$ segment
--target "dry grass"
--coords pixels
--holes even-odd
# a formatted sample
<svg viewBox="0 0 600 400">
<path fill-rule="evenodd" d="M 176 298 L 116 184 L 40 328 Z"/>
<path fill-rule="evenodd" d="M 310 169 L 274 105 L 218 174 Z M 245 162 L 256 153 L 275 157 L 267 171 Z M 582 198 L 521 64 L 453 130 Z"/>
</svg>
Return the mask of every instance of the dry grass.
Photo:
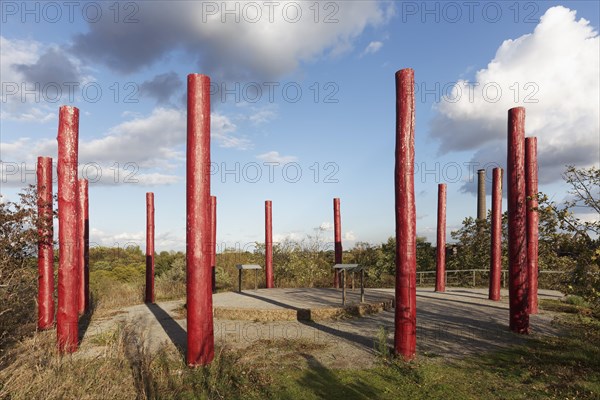
<svg viewBox="0 0 600 400">
<path fill-rule="evenodd" d="M 102 278 L 90 281 L 93 302 L 95 308 L 94 312 L 102 315 L 109 311 L 136 304 L 141 304 L 144 299 L 144 287 L 142 283 L 134 282 L 129 283 L 121 282 L 102 277 Z"/>
<path fill-rule="evenodd" d="M 103 335 L 73 355 L 60 356 L 56 349 L 56 331 L 40 332 L 14 346 L 0 361 L 0 399 L 173 399 L 177 398 L 206 399 L 264 398 L 270 379 L 239 361 L 241 357 L 240 353 L 218 348 L 216 356 L 210 366 L 191 369 L 187 367 L 182 355 L 171 347 L 164 346 L 151 353 L 144 334 L 131 325 L 124 325 Z"/>
<path fill-rule="evenodd" d="M 74 355 L 60 356 L 56 349 L 56 331 L 48 331 L 37 333 L 15 346 L 2 360 L 3 367 L 0 373 L 0 398 L 21 399 L 63 399 L 67 398 L 88 399 L 126 399 L 137 398 L 128 360 L 124 351 L 126 335 L 122 334 L 117 335 L 104 347 L 104 351 L 96 357 L 87 359 Z"/>
</svg>

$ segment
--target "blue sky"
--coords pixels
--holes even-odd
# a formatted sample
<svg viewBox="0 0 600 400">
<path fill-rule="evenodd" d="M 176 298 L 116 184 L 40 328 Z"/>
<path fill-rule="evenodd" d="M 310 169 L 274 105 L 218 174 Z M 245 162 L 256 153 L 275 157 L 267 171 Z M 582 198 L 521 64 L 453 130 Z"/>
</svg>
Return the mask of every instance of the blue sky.
<svg viewBox="0 0 600 400">
<path fill-rule="evenodd" d="M 2 6 L 1 49 L 2 98 L 0 120 L 3 199 L 15 200 L 19 188 L 35 181 L 35 160 L 38 155 L 56 156 L 57 108 L 64 103 L 80 107 L 80 173 L 90 180 L 91 243 L 102 245 L 144 244 L 146 191 L 155 192 L 157 250 L 185 249 L 185 85 L 187 73 L 198 72 L 210 75 L 216 89 L 212 101 L 212 160 L 215 164 L 211 190 L 218 198 L 218 246 L 241 247 L 264 239 L 264 199 L 273 200 L 274 240 L 305 237 L 320 226 L 325 241 L 333 241 L 332 197 L 341 197 L 343 242 L 347 249 L 357 241 L 380 243 L 394 233 L 393 200 L 395 70 L 410 67 L 416 71 L 416 190 L 418 234 L 435 242 L 437 183 L 448 183 L 448 233 L 476 211 L 474 170 L 484 167 L 488 170 L 488 208 L 492 167 L 506 163 L 506 111 L 513 106 L 527 107 L 527 134 L 539 137 L 540 189 L 559 202 L 566 196 L 560 175 L 566 163 L 584 167 L 599 163 L 599 6 L 597 2 L 392 2 L 363 1 L 341 2 L 191 2 L 2 2 Z"/>
</svg>

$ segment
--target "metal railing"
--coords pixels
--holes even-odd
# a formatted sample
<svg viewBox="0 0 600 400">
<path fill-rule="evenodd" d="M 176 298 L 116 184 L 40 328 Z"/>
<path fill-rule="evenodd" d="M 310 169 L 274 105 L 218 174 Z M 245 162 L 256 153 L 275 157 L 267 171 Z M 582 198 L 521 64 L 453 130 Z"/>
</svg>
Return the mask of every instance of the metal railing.
<svg viewBox="0 0 600 400">
<path fill-rule="evenodd" d="M 462 286 L 470 283 L 473 287 L 480 286 L 488 286 L 489 282 L 489 269 L 466 269 L 462 270 L 446 270 L 445 280 L 447 285 L 458 285 Z M 435 284 L 435 278 L 436 270 L 431 271 L 417 271 L 417 284 L 421 286 L 429 286 Z M 554 276 L 552 275 L 567 274 L 569 271 L 559 271 L 539 270 L 539 276 L 540 286 L 552 286 L 550 279 L 543 278 L 543 275 Z M 502 270 L 502 287 L 507 288 L 507 280 L 508 270 Z"/>
</svg>

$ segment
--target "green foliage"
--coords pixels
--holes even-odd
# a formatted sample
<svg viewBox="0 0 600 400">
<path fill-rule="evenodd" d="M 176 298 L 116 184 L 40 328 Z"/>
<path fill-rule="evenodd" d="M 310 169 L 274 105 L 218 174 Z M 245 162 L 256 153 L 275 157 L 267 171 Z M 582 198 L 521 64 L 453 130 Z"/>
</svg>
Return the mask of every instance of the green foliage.
<svg viewBox="0 0 600 400">
<path fill-rule="evenodd" d="M 568 264 L 562 267 L 571 271 L 570 280 L 564 286 L 565 292 L 578 295 L 600 308 L 600 190 L 600 171 L 597 167 L 583 168 L 577 168 L 573 166 L 568 166 L 562 178 L 570 185 L 567 199 L 560 204 L 552 201 L 542 193 L 538 195 L 540 215 L 549 215 L 553 222 L 553 227 L 555 231 L 551 236 L 549 243 L 552 247 L 556 248 L 558 253 L 568 257 Z M 587 212 L 588 218 L 583 217 Z"/>
<path fill-rule="evenodd" d="M 19 196 L 19 200 L 15 202 L 7 201 L 0 202 L 0 349 L 4 349 L 25 335 L 29 334 L 35 329 L 36 313 L 37 278 L 37 263 L 35 257 L 37 249 L 37 232 L 36 191 L 33 186 L 29 186 Z"/>
<path fill-rule="evenodd" d="M 488 214 L 487 220 L 482 221 L 478 221 L 471 217 L 464 218 L 462 226 L 459 230 L 451 232 L 451 236 L 457 243 L 457 250 L 455 255 L 448 257 L 447 262 L 447 268 L 451 270 L 474 269 L 484 269 L 489 268 L 490 262 L 490 250 L 491 246 L 490 235 L 490 230 L 491 226 L 490 222 L 491 214 Z"/>
</svg>

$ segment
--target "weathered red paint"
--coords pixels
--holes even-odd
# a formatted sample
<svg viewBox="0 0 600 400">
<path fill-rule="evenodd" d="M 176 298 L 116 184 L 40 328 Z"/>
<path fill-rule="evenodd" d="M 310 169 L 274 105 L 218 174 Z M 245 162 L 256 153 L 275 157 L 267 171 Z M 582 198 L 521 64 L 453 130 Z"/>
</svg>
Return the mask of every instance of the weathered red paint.
<svg viewBox="0 0 600 400">
<path fill-rule="evenodd" d="M 186 361 L 189 366 L 208 365 L 214 359 L 214 334 L 212 304 L 212 291 L 211 252 L 210 248 L 211 234 L 210 193 L 210 77 L 199 74 L 189 74 L 187 80 L 187 161 L 186 172 L 187 190 L 186 199 L 187 221 L 186 239 L 187 345 Z"/>
<path fill-rule="evenodd" d="M 154 303 L 155 301 L 154 279 L 155 271 L 155 216 L 154 193 L 149 191 L 146 195 L 146 272 L 145 295 L 145 303 Z"/>
<path fill-rule="evenodd" d="M 342 257 L 343 252 L 341 234 L 341 219 L 340 198 L 333 198 L 334 220 L 334 242 L 335 260 L 335 264 L 342 264 L 343 255 Z M 336 269 L 334 272 L 334 287 L 337 288 L 339 287 L 339 270 Z"/>
<path fill-rule="evenodd" d="M 78 179 L 77 181 L 79 111 L 76 107 L 62 106 L 59 111 L 58 142 L 58 164 L 57 168 L 58 182 L 58 211 L 59 245 L 58 294 L 57 325 L 57 344 L 60 352 L 75 352 L 78 345 L 78 291 L 79 275 L 78 266 L 79 262 L 78 255 L 79 242 L 78 233 Z"/>
<path fill-rule="evenodd" d="M 493 169 L 492 196 L 491 231 L 490 273 L 489 294 L 489 299 L 496 301 L 500 300 L 502 257 L 502 250 L 501 246 L 502 236 L 502 179 L 503 169 L 498 167 Z"/>
<path fill-rule="evenodd" d="M 530 314 L 538 314 L 538 233 L 539 217 L 537 209 L 538 205 L 538 201 L 537 197 L 538 191 L 538 173 L 537 150 L 537 137 L 527 137 L 525 141 L 526 188 L 527 202 L 526 222 L 527 228 L 527 258 L 528 290 L 528 309 Z"/>
<path fill-rule="evenodd" d="M 79 279 L 78 302 L 78 311 L 80 315 L 89 311 L 89 227 L 89 210 L 88 187 L 88 180 L 83 178 L 78 180 L 78 202 L 79 224 L 78 228 L 79 242 Z"/>
<path fill-rule="evenodd" d="M 265 262 L 266 284 L 266 288 L 274 288 L 273 265 L 273 250 L 272 227 L 272 203 L 270 200 L 266 200 L 265 203 Z"/>
<path fill-rule="evenodd" d="M 445 255 L 446 251 L 446 194 L 447 184 L 439 184 L 438 187 L 437 233 L 436 256 L 436 285 L 435 290 L 439 292 L 445 292 L 445 272 L 446 264 L 445 266 L 446 259 Z"/>
<path fill-rule="evenodd" d="M 38 219 L 38 329 L 42 330 L 52 328 L 54 321 L 54 271 L 53 234 L 52 159 L 51 157 L 38 157 L 37 162 L 37 197 Z"/>
<path fill-rule="evenodd" d="M 529 334 L 528 295 L 526 225 L 525 140 L 525 108 L 516 106 L 508 111 L 508 143 L 507 166 L 508 247 L 509 267 L 509 296 L 510 318 L 510 329 L 517 333 Z"/>
<path fill-rule="evenodd" d="M 396 91 L 396 137 L 395 160 L 395 212 L 396 234 L 396 282 L 395 295 L 396 299 L 394 348 L 396 354 L 400 354 L 406 361 L 415 358 L 416 348 L 416 214 L 414 190 L 414 129 L 415 125 L 414 106 L 414 71 L 410 69 L 403 69 L 395 73 Z"/>
<path fill-rule="evenodd" d="M 215 293 L 216 291 L 216 244 L 217 222 L 217 200 L 216 196 L 210 196 L 211 204 L 211 265 L 211 280 L 212 292 Z"/>
</svg>

